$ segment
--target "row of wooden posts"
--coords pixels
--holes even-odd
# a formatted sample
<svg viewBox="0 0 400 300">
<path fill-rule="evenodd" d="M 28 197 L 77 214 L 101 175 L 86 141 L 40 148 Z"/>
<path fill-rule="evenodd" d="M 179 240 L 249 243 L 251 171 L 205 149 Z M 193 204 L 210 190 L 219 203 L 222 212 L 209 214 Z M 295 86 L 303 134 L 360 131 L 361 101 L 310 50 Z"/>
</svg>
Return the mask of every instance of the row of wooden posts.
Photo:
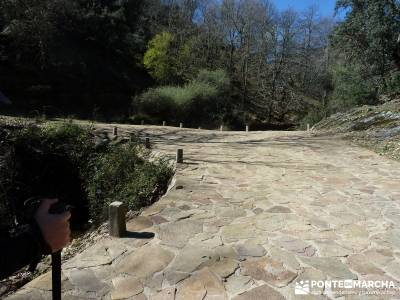
<svg viewBox="0 0 400 300">
<path fill-rule="evenodd" d="M 118 237 L 123 237 L 126 233 L 126 222 L 125 218 L 127 210 L 127 208 L 125 204 L 121 202 L 117 201 L 110 204 L 109 207 L 109 231 L 111 236 Z M 183 149 L 180 148 L 176 150 L 176 163 L 183 163 Z M 145 148 L 149 149 L 151 148 L 150 139 L 149 137 L 145 137 Z M 114 126 L 113 133 L 116 137 L 118 134 L 118 128 Z M 311 125 L 307 124 L 307 131 L 310 131 L 310 126 Z M 246 132 L 250 131 L 249 130 L 249 126 L 246 126 Z M 183 124 L 180 122 L 180 128 L 183 128 Z M 221 124 L 220 131 L 223 131 L 223 127 Z M 162 125 L 165 126 L 165 120 Z"/>
<path fill-rule="evenodd" d="M 248 132 L 250 131 L 250 129 L 249 125 L 246 125 L 245 127 L 245 131 Z M 220 131 L 223 131 L 224 130 L 224 126 L 222 124 L 220 127 Z M 114 130 L 114 135 L 117 135 L 117 127 L 115 127 Z M 307 126 L 307 131 L 310 131 L 310 124 L 305 125 Z M 183 123 L 180 123 L 179 126 L 179 128 L 183 128 Z M 166 121 L 163 121 L 162 126 L 166 126 Z M 144 125 L 144 121 L 143 122 L 142 120 L 141 125 Z M 199 127 L 198 127 L 199 130 L 203 128 Z"/>
</svg>

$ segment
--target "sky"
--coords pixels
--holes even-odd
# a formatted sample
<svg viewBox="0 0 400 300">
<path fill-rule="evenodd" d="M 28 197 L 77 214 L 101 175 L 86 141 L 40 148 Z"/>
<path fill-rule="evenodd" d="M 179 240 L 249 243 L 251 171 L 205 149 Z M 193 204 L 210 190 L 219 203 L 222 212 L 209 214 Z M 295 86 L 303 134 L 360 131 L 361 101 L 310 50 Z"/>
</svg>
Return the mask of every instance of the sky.
<svg viewBox="0 0 400 300">
<path fill-rule="evenodd" d="M 292 8 L 296 10 L 297 11 L 301 11 L 311 6 L 312 5 L 316 4 L 322 16 L 333 16 L 336 0 L 272 0 L 272 1 L 279 10 L 284 10 L 288 8 Z"/>
</svg>

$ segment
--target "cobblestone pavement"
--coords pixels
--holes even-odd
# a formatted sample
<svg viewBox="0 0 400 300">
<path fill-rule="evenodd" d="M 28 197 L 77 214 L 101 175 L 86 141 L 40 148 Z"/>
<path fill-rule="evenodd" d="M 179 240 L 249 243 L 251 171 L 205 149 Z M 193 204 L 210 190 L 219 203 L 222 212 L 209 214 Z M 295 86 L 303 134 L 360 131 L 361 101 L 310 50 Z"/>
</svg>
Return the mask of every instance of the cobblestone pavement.
<svg viewBox="0 0 400 300">
<path fill-rule="evenodd" d="M 150 137 L 155 149 L 173 157 L 177 148 L 184 148 L 185 163 L 178 166 L 174 184 L 169 193 L 127 225 L 129 234 L 123 239 L 106 238 L 63 265 L 63 299 L 135 299 L 169 300 L 272 299 L 400 299 L 400 295 L 354 296 L 339 297 L 340 289 L 312 288 L 313 295 L 295 296 L 295 283 L 306 280 L 347 279 L 400 281 L 400 163 L 389 160 L 369 151 L 331 137 L 314 137 L 304 132 L 220 132 L 159 127 L 121 126 L 119 132 L 124 135 L 133 130 Z M 51 274 L 44 274 L 8 299 L 51 299 Z M 155 232 L 155 238 L 143 238 L 143 232 Z"/>
</svg>

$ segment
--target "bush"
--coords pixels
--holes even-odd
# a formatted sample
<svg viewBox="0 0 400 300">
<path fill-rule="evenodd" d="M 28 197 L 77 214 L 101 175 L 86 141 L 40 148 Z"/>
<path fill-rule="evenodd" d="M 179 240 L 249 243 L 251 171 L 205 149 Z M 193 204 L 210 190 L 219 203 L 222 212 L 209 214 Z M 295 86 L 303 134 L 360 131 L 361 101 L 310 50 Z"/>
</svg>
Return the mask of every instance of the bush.
<svg viewBox="0 0 400 300">
<path fill-rule="evenodd" d="M 302 119 L 300 123 L 300 127 L 301 129 L 305 129 L 307 128 L 307 124 L 310 124 L 311 126 L 318 123 L 319 122 L 326 116 L 326 112 L 324 110 L 320 109 L 314 109 L 310 111 L 309 111 L 306 116 Z"/>
<path fill-rule="evenodd" d="M 107 216 L 108 205 L 114 201 L 121 201 L 127 204 L 128 208 L 132 210 L 137 210 L 142 207 L 150 205 L 157 197 L 161 193 L 166 191 L 168 181 L 172 174 L 172 170 L 167 162 L 161 159 L 154 162 L 148 162 L 148 152 L 141 145 L 130 143 L 110 148 L 107 152 L 100 155 L 92 161 L 91 166 L 93 173 L 89 180 L 87 188 L 90 202 L 90 210 L 92 219 L 97 222 L 104 220 Z"/>
<path fill-rule="evenodd" d="M 72 215 L 71 224 L 73 228 L 79 228 L 86 224 L 90 217 L 98 223 L 104 220 L 107 216 L 106 211 L 108 203 L 117 200 L 127 202 L 129 209 L 138 209 L 155 201 L 161 193 L 165 192 L 172 170 L 166 162 L 161 159 L 152 162 L 148 161 L 149 153 L 140 145 L 140 141 L 133 141 L 123 145 L 114 146 L 110 144 L 101 148 L 95 146 L 93 136 L 90 129 L 86 129 L 67 121 L 66 123 L 54 123 L 40 127 L 34 125 L 12 128 L 0 127 L 0 136 L 3 142 L 0 146 L 0 155 L 2 159 L 0 165 L 0 229 L 11 225 L 15 215 L 21 221 L 23 217 L 23 204 L 26 199 L 33 197 L 47 197 L 56 198 L 75 207 Z"/>
<path fill-rule="evenodd" d="M 176 123 L 183 122 L 189 126 L 196 126 L 201 125 L 205 120 L 211 124 L 219 120 L 224 112 L 225 101 L 223 95 L 228 90 L 229 84 L 229 79 L 225 72 L 221 70 L 213 71 L 202 70 L 199 74 L 197 79 L 181 87 L 169 86 L 165 86 L 151 89 L 144 93 L 135 101 L 138 109 L 139 113 L 153 117 L 157 123 L 164 121 L 171 123 Z"/>
</svg>

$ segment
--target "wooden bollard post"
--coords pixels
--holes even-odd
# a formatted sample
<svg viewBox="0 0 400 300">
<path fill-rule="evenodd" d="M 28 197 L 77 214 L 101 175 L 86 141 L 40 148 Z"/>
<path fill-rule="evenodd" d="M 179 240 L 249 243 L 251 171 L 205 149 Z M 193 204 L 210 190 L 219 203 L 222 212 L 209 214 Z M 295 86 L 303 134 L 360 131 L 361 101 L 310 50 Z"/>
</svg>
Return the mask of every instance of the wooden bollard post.
<svg viewBox="0 0 400 300">
<path fill-rule="evenodd" d="M 180 123 L 180 128 L 183 128 L 183 123 Z"/>
<path fill-rule="evenodd" d="M 249 132 L 249 125 L 246 125 L 246 130 L 245 128 L 246 132 Z"/>
<path fill-rule="evenodd" d="M 183 163 L 183 149 L 177 149 L 176 158 L 176 162 L 179 163 Z"/>
<path fill-rule="evenodd" d="M 146 149 L 150 149 L 150 140 L 147 136 L 145 139 L 145 147 Z"/>
<path fill-rule="evenodd" d="M 311 131 L 310 130 L 310 124 L 307 124 L 307 132 Z"/>
<path fill-rule="evenodd" d="M 113 129 L 113 135 L 116 136 L 118 135 L 118 129 L 119 128 L 115 127 Z"/>
<path fill-rule="evenodd" d="M 125 235 L 126 231 L 126 222 L 125 218 L 126 212 L 126 207 L 124 203 L 116 201 L 116 202 L 111 203 L 109 206 L 109 232 L 111 236 L 116 237 L 121 237 Z"/>
<path fill-rule="evenodd" d="M 220 126 L 220 131 L 223 131 L 223 125 Z"/>
<path fill-rule="evenodd" d="M 162 126 L 166 126 L 166 121 L 163 121 Z"/>
</svg>

